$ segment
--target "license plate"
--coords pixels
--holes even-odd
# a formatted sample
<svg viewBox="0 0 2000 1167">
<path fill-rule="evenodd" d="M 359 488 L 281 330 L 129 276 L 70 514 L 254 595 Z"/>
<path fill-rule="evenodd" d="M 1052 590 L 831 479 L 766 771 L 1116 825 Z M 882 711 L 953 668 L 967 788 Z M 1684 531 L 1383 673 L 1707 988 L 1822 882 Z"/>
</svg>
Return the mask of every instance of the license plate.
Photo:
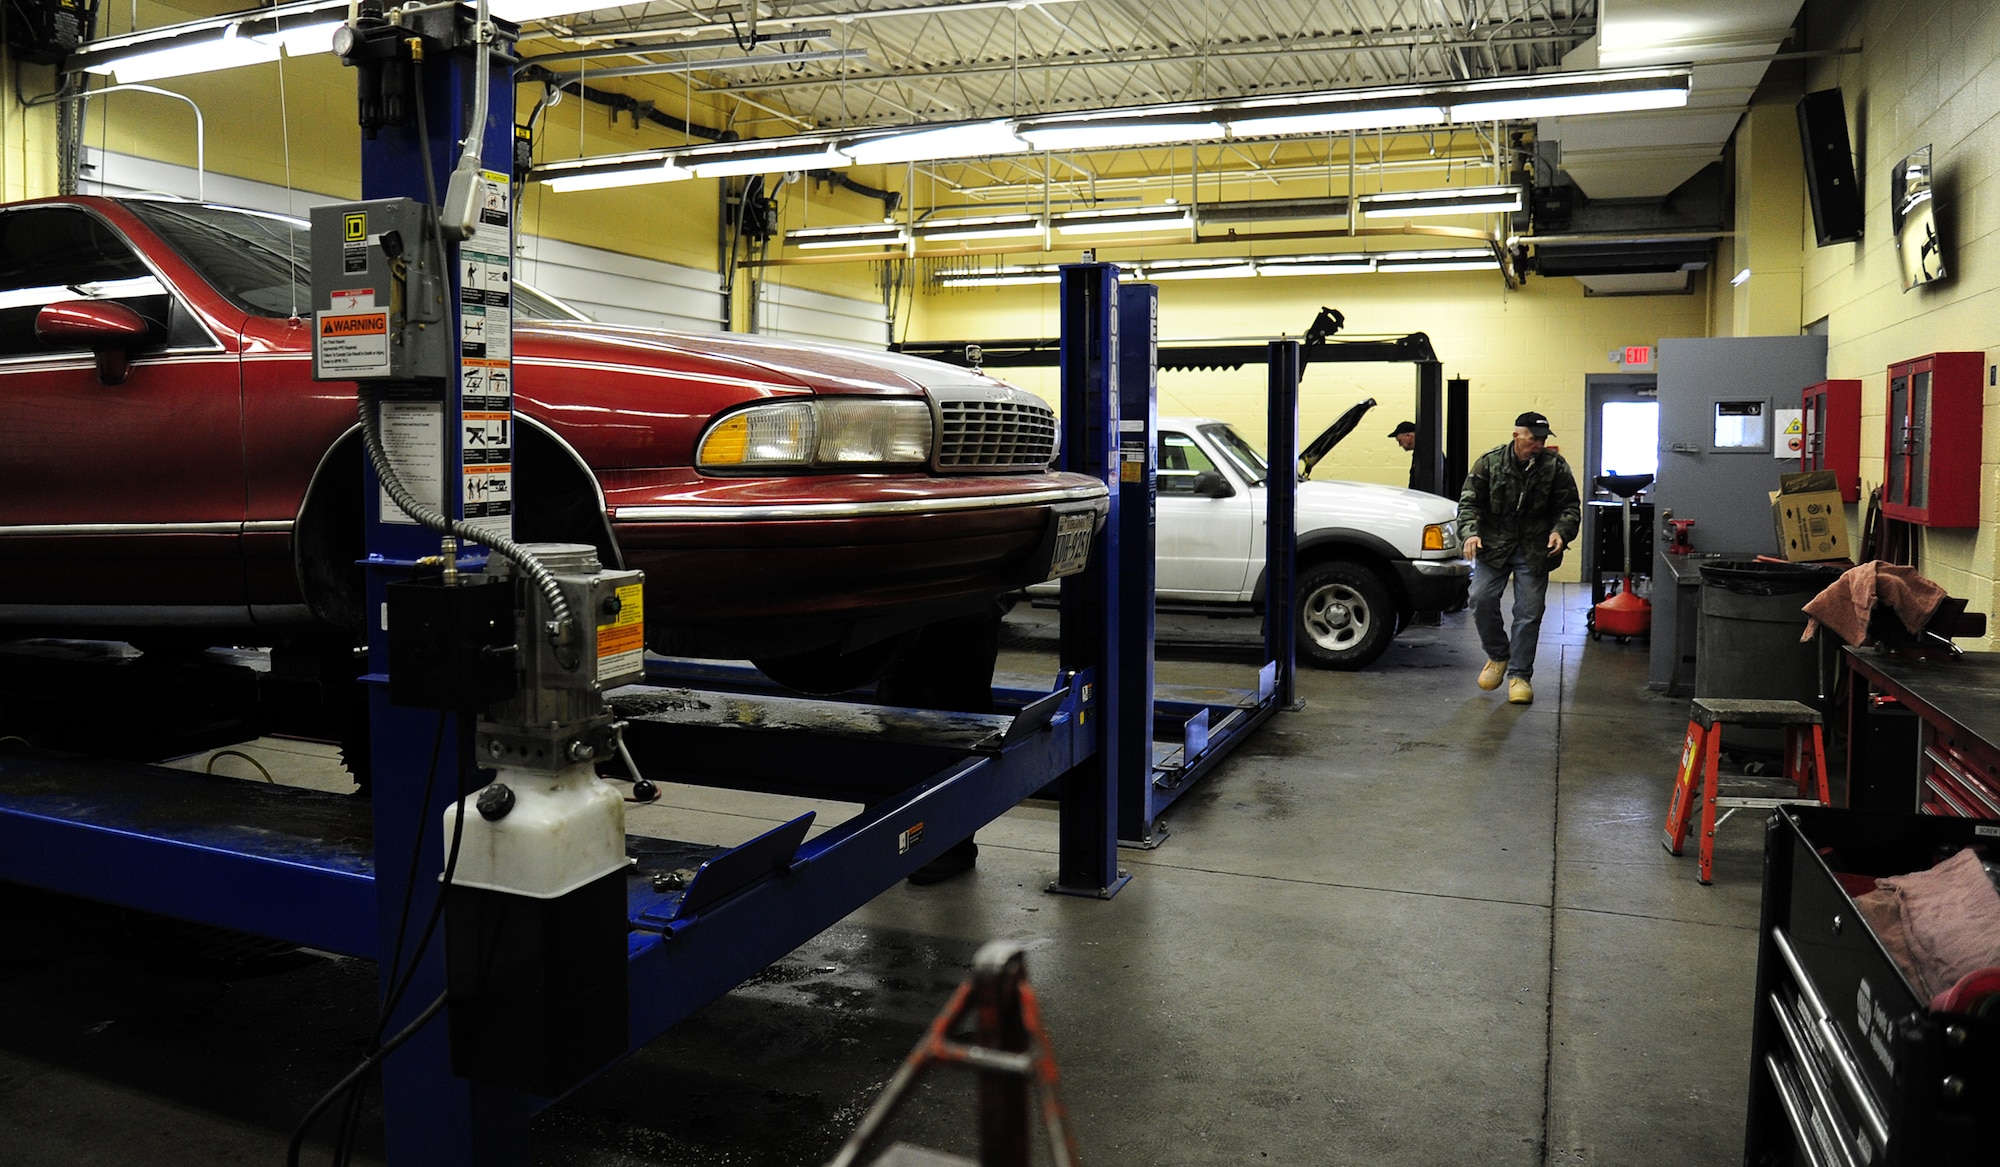
<svg viewBox="0 0 2000 1167">
<path fill-rule="evenodd" d="M 1081 571 L 1087 563 L 1095 521 L 1094 513 L 1086 511 L 1058 515 L 1054 550 L 1047 579 L 1052 580 Z"/>
</svg>

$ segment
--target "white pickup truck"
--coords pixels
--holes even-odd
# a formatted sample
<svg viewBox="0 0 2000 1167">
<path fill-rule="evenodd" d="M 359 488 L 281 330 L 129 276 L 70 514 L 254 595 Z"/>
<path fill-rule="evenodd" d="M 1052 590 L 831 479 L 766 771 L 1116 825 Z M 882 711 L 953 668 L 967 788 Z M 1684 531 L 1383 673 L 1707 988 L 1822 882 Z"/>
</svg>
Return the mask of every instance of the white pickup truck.
<svg viewBox="0 0 2000 1167">
<path fill-rule="evenodd" d="M 1298 483 L 1295 617 L 1299 660 L 1331 669 L 1359 669 L 1377 660 L 1417 612 L 1456 611 L 1466 603 L 1471 565 L 1462 558 L 1454 501 L 1424 492 L 1376 484 L 1308 480 Z M 1163 611 L 1263 610 L 1268 467 L 1264 456 L 1225 422 L 1208 418 L 1162 417 L 1158 422 L 1157 601 Z M 1053 583 L 1032 590 L 1054 592 Z"/>
</svg>

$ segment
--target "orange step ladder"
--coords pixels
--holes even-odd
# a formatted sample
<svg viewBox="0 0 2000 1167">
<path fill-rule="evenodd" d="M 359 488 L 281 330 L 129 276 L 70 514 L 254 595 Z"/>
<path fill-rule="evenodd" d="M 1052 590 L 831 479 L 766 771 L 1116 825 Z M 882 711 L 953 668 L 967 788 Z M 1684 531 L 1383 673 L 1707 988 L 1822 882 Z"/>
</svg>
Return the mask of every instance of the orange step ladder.
<svg viewBox="0 0 2000 1167">
<path fill-rule="evenodd" d="M 1796 803 L 1830 804 L 1821 717 L 1813 708 L 1796 701 L 1711 698 L 1696 698 L 1691 702 L 1689 722 L 1672 791 L 1662 841 L 1669 854 L 1681 856 L 1698 794 L 1701 802 L 1701 832 L 1697 878 L 1703 885 L 1712 884 L 1714 835 L 1718 827 L 1739 808 L 1767 808 Z M 1798 797 L 1743 797 L 1718 795 L 1718 775 L 1722 730 L 1726 724 L 1746 728 L 1782 728 L 1786 734 L 1784 778 L 1798 791 Z"/>
</svg>

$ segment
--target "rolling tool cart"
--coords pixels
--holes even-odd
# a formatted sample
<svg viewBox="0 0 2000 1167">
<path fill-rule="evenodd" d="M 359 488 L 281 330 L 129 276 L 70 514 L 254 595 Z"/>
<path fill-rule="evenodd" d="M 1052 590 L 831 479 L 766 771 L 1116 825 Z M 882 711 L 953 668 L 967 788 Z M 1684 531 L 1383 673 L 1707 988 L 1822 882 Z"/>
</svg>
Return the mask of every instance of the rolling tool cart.
<svg viewBox="0 0 2000 1167">
<path fill-rule="evenodd" d="M 1957 1012 L 1932 1007 L 1866 920 L 1854 897 L 1872 890 L 1878 878 L 1921 872 L 1970 845 L 1990 863 L 2000 858 L 2000 842 L 1991 823 L 1830 808 L 1784 807 L 1771 818 L 1767 838 L 1744 1163 L 1753 1167 L 1806 1163 L 1819 1167 L 1944 1167 L 1992 1163 L 2000 1140 L 2000 993 Z"/>
</svg>

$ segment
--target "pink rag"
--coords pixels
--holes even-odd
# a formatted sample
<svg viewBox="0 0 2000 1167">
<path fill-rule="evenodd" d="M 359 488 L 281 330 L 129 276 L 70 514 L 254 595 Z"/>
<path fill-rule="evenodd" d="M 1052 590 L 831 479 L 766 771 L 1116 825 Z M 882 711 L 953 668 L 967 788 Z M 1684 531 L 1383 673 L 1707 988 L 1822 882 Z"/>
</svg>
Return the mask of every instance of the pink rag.
<svg viewBox="0 0 2000 1167">
<path fill-rule="evenodd" d="M 1907 955 L 1897 953 L 1920 999 L 1930 1000 L 1976 969 L 2000 964 L 2000 896 L 1976 852 L 1968 847 L 1926 871 L 1881 879 L 1877 891 L 1894 895 Z M 1864 907 L 1864 914 L 1875 924 L 1878 915 Z M 1891 937 L 1883 935 L 1886 948 Z"/>
<path fill-rule="evenodd" d="M 1809 619 L 1800 641 L 1809 641 L 1822 624 L 1850 645 L 1858 646 L 1867 639 L 1869 622 L 1875 606 L 1885 605 L 1894 611 L 1906 630 L 1913 635 L 1925 627 L 1948 594 L 1941 586 L 1917 573 L 1914 568 L 1874 560 L 1847 571 L 1802 607 Z"/>
</svg>

